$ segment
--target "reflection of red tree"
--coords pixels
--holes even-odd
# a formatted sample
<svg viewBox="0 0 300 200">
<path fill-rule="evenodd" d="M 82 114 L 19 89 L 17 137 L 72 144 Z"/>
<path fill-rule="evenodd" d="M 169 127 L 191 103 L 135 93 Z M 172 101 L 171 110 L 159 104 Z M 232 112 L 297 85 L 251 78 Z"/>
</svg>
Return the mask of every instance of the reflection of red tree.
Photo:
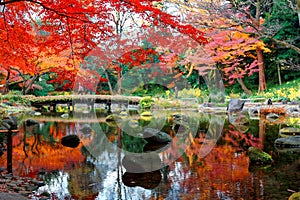
<svg viewBox="0 0 300 200">
<path fill-rule="evenodd" d="M 81 148 L 83 145 L 82 143 L 76 148 L 63 147 L 60 143 L 60 139 L 67 134 L 67 124 L 61 123 L 55 123 L 50 125 L 49 132 L 49 136 L 53 136 L 53 141 L 50 143 L 49 138 L 45 138 L 40 134 L 28 134 L 24 135 L 24 129 L 20 128 L 20 133 L 13 137 L 13 171 L 14 175 L 35 177 L 41 169 L 47 170 L 65 169 L 78 162 L 84 162 L 85 156 L 82 155 Z M 4 168 L 6 165 L 6 155 L 3 155 L 0 159 L 1 163 Z M 70 129 L 75 128 L 71 124 Z"/>
<path fill-rule="evenodd" d="M 196 197 L 199 199 L 218 199 L 218 192 L 224 192 L 224 194 L 228 193 L 231 197 L 239 188 L 242 184 L 246 184 L 247 180 L 250 176 L 248 169 L 249 164 L 249 160 L 245 153 L 237 154 L 238 148 L 233 147 L 229 145 L 215 146 L 212 150 L 206 157 L 202 158 L 198 158 L 197 154 L 202 145 L 199 143 L 200 139 L 196 138 L 190 148 L 186 149 L 186 155 L 189 159 L 189 166 L 183 164 L 181 169 L 184 177 L 184 181 L 182 181 L 181 185 L 185 190 L 190 192 L 184 196 L 187 199 L 191 198 L 192 199 Z"/>
<path fill-rule="evenodd" d="M 253 136 L 253 134 L 249 133 L 243 133 L 239 131 L 235 130 L 235 128 L 233 125 L 229 125 L 228 130 L 225 130 L 226 133 L 223 134 L 222 140 L 226 142 L 226 144 L 230 144 L 233 146 L 243 148 L 247 147 L 252 146 L 259 148 L 263 147 L 262 146 L 260 142 L 260 139 Z"/>
</svg>

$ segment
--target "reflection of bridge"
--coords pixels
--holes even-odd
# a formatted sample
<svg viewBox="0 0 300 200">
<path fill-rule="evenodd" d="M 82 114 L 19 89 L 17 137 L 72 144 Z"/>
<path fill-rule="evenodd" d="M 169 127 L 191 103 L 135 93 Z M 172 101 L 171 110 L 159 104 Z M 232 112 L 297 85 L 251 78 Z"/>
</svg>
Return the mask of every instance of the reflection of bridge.
<svg viewBox="0 0 300 200">
<path fill-rule="evenodd" d="M 109 110 L 111 109 L 111 105 L 114 104 L 122 104 L 126 106 L 131 105 L 135 105 L 139 104 L 141 97 L 133 96 L 110 95 L 63 95 L 59 96 L 44 96 L 40 97 L 30 96 L 24 96 L 24 98 L 30 101 L 32 106 L 39 108 L 43 107 L 44 106 L 48 106 L 52 107 L 55 112 L 56 105 L 59 104 L 67 104 L 69 111 L 72 105 L 73 109 L 75 104 L 84 104 L 92 107 L 90 108 L 94 110 L 94 104 L 96 103 L 101 104 L 105 104 Z"/>
<path fill-rule="evenodd" d="M 70 118 L 66 119 L 59 117 L 54 117 L 50 116 L 48 117 L 42 116 L 44 117 L 34 116 L 33 116 L 29 119 L 33 119 L 37 121 L 38 122 L 55 122 L 72 123 L 102 123 L 106 122 L 105 118 L 104 117 L 98 118 L 88 118 L 90 117 L 82 118 Z M 26 118 L 27 119 L 23 119 L 23 120 L 27 121 L 26 120 L 30 118 Z"/>
</svg>

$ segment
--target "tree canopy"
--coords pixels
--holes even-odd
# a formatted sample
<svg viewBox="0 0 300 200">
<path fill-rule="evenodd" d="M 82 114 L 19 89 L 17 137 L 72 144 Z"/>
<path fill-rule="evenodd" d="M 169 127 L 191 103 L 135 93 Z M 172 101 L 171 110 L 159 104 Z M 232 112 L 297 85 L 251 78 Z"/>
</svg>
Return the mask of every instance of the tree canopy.
<svg viewBox="0 0 300 200">
<path fill-rule="evenodd" d="M 122 68 L 114 66 L 116 61 L 124 66 L 124 59 L 131 62 L 127 67 L 131 68 L 135 65 L 141 64 L 141 60 L 150 61 L 148 50 L 158 51 L 160 56 L 176 58 L 164 63 L 163 59 L 158 60 L 162 65 L 166 64 L 174 68 L 183 66 L 182 70 L 177 70 L 181 75 L 185 74 L 187 79 L 195 70 L 200 75 L 212 61 L 221 70 L 223 78 L 230 84 L 239 83 L 244 91 L 251 93 L 242 80 L 259 73 L 257 83 L 259 92 L 265 90 L 266 86 L 265 71 L 275 73 L 277 64 L 288 66 L 283 69 L 299 69 L 299 45 L 298 41 L 299 23 L 297 14 L 299 10 L 295 1 L 278 0 L 273 2 L 266 0 L 252 0 L 223 2 L 218 0 L 210 1 L 189 1 L 165 0 L 157 1 L 145 0 L 141 1 L 131 0 L 97 0 L 91 1 L 85 0 L 56 1 L 52 0 L 1 0 L 0 5 L 0 41 L 1 45 L 0 58 L 1 74 L 5 76 L 5 92 L 11 84 L 19 84 L 24 94 L 33 89 L 34 83 L 45 74 L 49 74 L 49 83 L 54 83 L 63 90 L 73 87 L 76 76 L 83 80 L 87 75 L 112 86 L 111 77 L 116 76 L 120 79 L 122 71 L 114 75 L 114 70 Z M 95 49 L 105 54 L 113 54 L 107 47 L 109 43 L 111 47 L 118 43 L 117 51 L 123 51 L 117 57 L 108 59 L 109 55 L 100 58 L 106 59 L 106 65 L 102 60 L 97 67 L 82 67 L 88 56 L 95 54 Z M 141 41 L 147 41 L 152 47 L 147 49 L 142 47 Z M 137 48 L 141 49 L 135 58 L 130 57 Z M 128 38 L 132 44 L 135 37 L 141 42 L 128 45 Z M 88 79 L 84 82 L 87 84 L 92 80 Z M 193 45 L 186 41 L 194 41 Z"/>
</svg>

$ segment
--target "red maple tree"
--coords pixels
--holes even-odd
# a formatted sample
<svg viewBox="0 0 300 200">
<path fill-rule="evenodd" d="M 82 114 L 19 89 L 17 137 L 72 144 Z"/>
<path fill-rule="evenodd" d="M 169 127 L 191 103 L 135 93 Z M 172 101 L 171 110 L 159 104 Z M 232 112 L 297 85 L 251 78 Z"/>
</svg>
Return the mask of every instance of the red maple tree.
<svg viewBox="0 0 300 200">
<path fill-rule="evenodd" d="M 51 70 L 57 69 L 57 73 L 61 72 L 60 68 L 72 66 L 76 72 L 77 64 L 87 56 L 89 52 L 102 42 L 110 38 L 116 37 L 116 27 L 111 25 L 113 21 L 116 21 L 115 11 L 120 11 L 120 9 L 126 9 L 130 12 L 134 13 L 133 17 L 137 17 L 141 20 L 153 25 L 165 27 L 169 27 L 179 32 L 188 36 L 198 43 L 202 44 L 208 42 L 202 32 L 188 24 L 181 23 L 179 19 L 155 7 L 153 2 L 149 0 L 140 1 L 132 0 L 122 1 L 118 0 L 108 1 L 82 1 L 72 0 L 68 1 L 40 0 L 5 0 L 0 2 L 2 10 L 0 17 L 0 24 L 1 30 L 0 37 L 0 41 L 2 49 L 0 56 L 1 69 L 9 72 L 12 70 L 18 71 L 20 75 L 30 75 L 32 81 L 36 79 L 35 74 L 39 74 L 40 69 L 41 57 L 46 57 L 55 55 L 59 55 L 63 52 L 69 52 L 68 56 L 68 61 Z"/>
</svg>

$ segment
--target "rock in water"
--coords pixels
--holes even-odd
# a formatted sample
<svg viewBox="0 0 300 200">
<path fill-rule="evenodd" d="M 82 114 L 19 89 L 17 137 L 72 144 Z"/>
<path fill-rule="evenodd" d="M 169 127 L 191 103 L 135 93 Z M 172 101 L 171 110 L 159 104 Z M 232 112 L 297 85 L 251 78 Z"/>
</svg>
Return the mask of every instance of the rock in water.
<svg viewBox="0 0 300 200">
<path fill-rule="evenodd" d="M 145 111 L 141 113 L 141 116 L 145 117 L 154 115 L 149 111 Z"/>
<path fill-rule="evenodd" d="M 280 128 L 279 135 L 282 137 L 297 136 L 297 135 L 300 136 L 300 128 L 290 127 L 286 127 L 281 129 Z"/>
<path fill-rule="evenodd" d="M 227 107 L 227 111 L 229 112 L 233 112 L 240 111 L 242 110 L 245 103 L 245 102 L 246 101 L 242 100 L 236 98 L 232 98 L 232 100 L 231 98 Z"/>
<path fill-rule="evenodd" d="M 137 128 L 139 125 L 139 121 L 134 119 L 133 119 L 128 122 L 128 123 L 131 128 Z"/>
<path fill-rule="evenodd" d="M 267 153 L 263 151 L 260 149 L 253 147 L 249 147 L 248 150 L 247 155 L 248 153 L 249 158 L 251 163 L 258 164 L 263 164 L 263 165 L 267 164 L 271 164 L 273 161 L 272 157 Z"/>
<path fill-rule="evenodd" d="M 266 104 L 268 105 L 272 105 L 272 100 L 271 99 L 267 99 Z"/>
<path fill-rule="evenodd" d="M 146 154 L 129 154 L 124 156 L 122 160 L 122 164 L 126 170 L 127 172 L 136 173 L 144 173 L 154 171 L 162 168 L 162 164 L 161 160 L 159 156 L 156 152 L 149 152 Z"/>
<path fill-rule="evenodd" d="M 171 136 L 164 132 L 162 132 L 156 129 L 152 128 L 146 128 L 145 130 L 144 128 L 143 135 L 145 140 L 150 143 L 168 143 L 172 141 L 172 140 Z"/>
<path fill-rule="evenodd" d="M 119 116 L 122 118 L 126 118 L 128 115 L 129 114 L 125 111 L 123 111 L 119 113 Z"/>
<path fill-rule="evenodd" d="M 64 136 L 61 140 L 61 144 L 64 146 L 68 147 L 75 148 L 80 144 L 80 140 L 78 136 L 76 135 L 66 135 L 68 136 Z"/>
<path fill-rule="evenodd" d="M 33 119 L 29 119 L 27 120 L 26 121 L 26 126 L 31 126 L 40 124 L 37 122 L 39 121 L 37 121 Z"/>
<path fill-rule="evenodd" d="M 123 176 L 122 177 L 123 184 L 129 187 L 134 187 L 138 186 L 142 187 L 146 189 L 153 189 L 157 187 L 161 181 L 162 178 L 161 173 L 159 170 L 156 170 L 156 171 L 144 173 L 135 173 L 125 172 Z"/>
<path fill-rule="evenodd" d="M 274 145 L 278 147 L 285 148 L 300 148 L 300 136 L 288 136 L 290 137 L 279 138 L 275 140 Z"/>
<path fill-rule="evenodd" d="M 34 115 L 36 116 L 40 116 L 42 114 L 39 112 L 35 112 Z"/>
<path fill-rule="evenodd" d="M 69 114 L 67 113 L 65 113 L 61 115 L 61 117 L 66 119 L 69 118 Z"/>
<path fill-rule="evenodd" d="M 273 121 L 278 119 L 279 117 L 279 115 L 275 113 L 269 113 L 266 117 L 266 119 L 270 120 L 268 121 Z"/>
</svg>

